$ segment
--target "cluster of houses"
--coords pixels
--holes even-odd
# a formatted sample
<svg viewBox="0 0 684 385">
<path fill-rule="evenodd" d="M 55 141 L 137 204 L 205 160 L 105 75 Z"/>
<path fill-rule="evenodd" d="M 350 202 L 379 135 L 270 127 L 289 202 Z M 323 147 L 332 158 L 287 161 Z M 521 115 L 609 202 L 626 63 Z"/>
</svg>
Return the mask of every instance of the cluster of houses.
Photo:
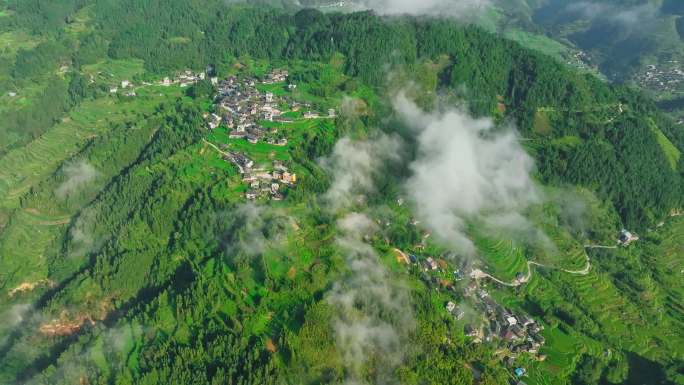
<svg viewBox="0 0 684 385">
<path fill-rule="evenodd" d="M 466 286 L 465 279 L 470 274 L 464 269 L 449 270 L 449 265 L 445 259 L 429 257 L 421 258 L 412 254 L 408 254 L 409 262 L 420 269 L 420 278 L 431 287 L 444 289 L 454 297 L 445 304 L 445 311 L 456 320 L 467 318 L 468 323 L 464 324 L 464 333 L 476 343 L 487 342 L 496 344 L 509 353 L 509 357 L 515 357 L 523 352 L 534 356 L 539 360 L 545 360 L 545 356 L 539 353 L 539 349 L 545 343 L 545 339 L 540 332 L 545 328 L 528 315 L 521 313 L 517 313 L 498 304 L 485 289 L 480 287 L 477 280 L 470 280 Z M 460 298 L 467 300 L 468 307 L 474 308 L 481 317 L 467 317 L 464 307 L 457 304 Z M 459 284 L 460 280 L 465 283 Z"/>
<path fill-rule="evenodd" d="M 528 315 L 515 312 L 500 305 L 493 299 L 485 289 L 479 287 L 476 280 L 471 280 L 464 290 L 464 295 L 476 309 L 480 310 L 485 317 L 485 321 L 478 325 L 465 325 L 465 333 L 476 341 L 499 342 L 514 356 L 521 353 L 527 353 L 535 356 L 540 360 L 546 359 L 544 355 L 539 354 L 539 349 L 545 342 L 545 338 L 540 334 L 544 327 L 536 323 L 536 321 Z"/>
<path fill-rule="evenodd" d="M 254 200 L 262 198 L 269 198 L 272 200 L 279 201 L 284 199 L 283 191 L 285 187 L 291 187 L 297 182 L 297 178 L 296 174 L 290 172 L 283 162 L 276 160 L 272 162 L 272 169 L 268 170 L 264 167 L 255 167 L 254 162 L 242 153 L 231 152 L 224 156 L 224 159 L 234 164 L 242 176 L 242 181 L 248 185 L 249 187 L 244 196 L 249 200 Z"/>
<path fill-rule="evenodd" d="M 119 91 L 123 92 L 124 97 L 125 96 L 132 97 L 136 96 L 136 93 L 134 87 L 135 87 L 133 83 L 128 80 L 122 80 L 120 84 L 120 87 L 119 85 L 113 86 L 110 87 L 109 92 L 113 94 L 118 93 L 119 93 Z"/>
<path fill-rule="evenodd" d="M 589 54 L 583 51 L 578 50 L 568 57 L 566 61 L 566 64 L 573 67 L 586 70 L 593 69 L 598 69 L 593 63 L 592 59 Z"/>
<path fill-rule="evenodd" d="M 677 60 L 672 60 L 661 67 L 654 65 L 648 65 L 644 72 L 637 75 L 635 80 L 640 86 L 659 92 L 669 92 L 676 91 L 681 87 L 679 87 L 684 81 L 684 71 Z"/>
<path fill-rule="evenodd" d="M 165 77 L 157 83 L 160 85 L 165 86 L 170 86 L 176 84 L 183 88 L 187 87 L 196 83 L 201 80 L 205 80 L 207 76 L 206 72 L 193 73 L 191 70 L 185 70 L 172 79 L 168 77 Z M 209 78 L 215 86 L 218 82 L 218 78 L 214 77 Z"/>
<path fill-rule="evenodd" d="M 260 125 L 257 121 L 287 121 L 281 117 L 282 113 L 281 108 L 284 101 L 270 92 L 260 92 L 256 87 L 256 79 L 246 79 L 242 81 L 233 76 L 218 83 L 218 95 L 215 102 L 215 109 L 217 113 L 212 115 L 213 120 L 209 122 L 209 128 L 212 129 L 222 122 L 230 129 L 229 135 L 230 139 L 245 139 L 254 144 L 262 140 L 270 144 L 283 146 L 287 144 L 287 140 L 276 128 L 266 129 Z M 280 79 L 283 73 L 279 71 L 277 76 L 272 74 L 267 79 Z"/>
<path fill-rule="evenodd" d="M 229 135 L 230 139 L 245 139 L 254 145 L 260 141 L 277 146 L 284 146 L 288 144 L 288 139 L 275 127 L 267 129 L 258 123 L 260 121 L 292 123 L 294 119 L 283 115 L 285 110 L 295 112 L 305 109 L 303 119 L 313 119 L 321 117 L 318 113 L 311 110 L 311 104 L 298 102 L 284 97 L 278 96 L 271 92 L 260 92 L 256 86 L 258 82 L 265 84 L 283 83 L 287 81 L 288 71 L 281 69 L 274 69 L 261 80 L 253 78 L 239 78 L 232 76 L 217 83 L 218 95 L 215 101 L 215 113 L 206 116 L 208 128 L 213 129 L 224 123 L 230 130 Z M 335 118 L 335 110 L 331 108 L 328 112 L 328 118 Z M 289 83 L 288 88 L 292 89 L 297 86 Z"/>
</svg>

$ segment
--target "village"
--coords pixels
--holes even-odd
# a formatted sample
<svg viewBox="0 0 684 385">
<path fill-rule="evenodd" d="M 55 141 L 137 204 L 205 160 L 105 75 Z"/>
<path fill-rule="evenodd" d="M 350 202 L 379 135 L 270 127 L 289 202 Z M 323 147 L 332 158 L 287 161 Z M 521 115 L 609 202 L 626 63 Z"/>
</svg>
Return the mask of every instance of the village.
<svg viewBox="0 0 684 385">
<path fill-rule="evenodd" d="M 684 72 L 677 60 L 671 60 L 664 65 L 659 67 L 654 64 L 648 65 L 644 71 L 635 75 L 635 80 L 641 87 L 655 91 L 659 93 L 675 92 L 680 91 L 680 86 L 684 81 Z"/>
<path fill-rule="evenodd" d="M 547 341 L 542 334 L 544 327 L 525 312 L 517 312 L 498 303 L 481 283 L 480 278 L 492 276 L 485 274 L 475 274 L 483 272 L 471 264 L 464 262 L 455 270 L 448 261 L 458 260 L 454 254 L 448 253 L 441 257 L 423 256 L 403 252 L 398 249 L 394 249 L 398 262 L 409 266 L 430 289 L 445 293 L 451 298 L 444 303 L 445 313 L 463 325 L 464 335 L 474 343 L 482 343 L 493 344 L 496 348 L 496 353 L 510 370 L 516 380 L 510 383 L 515 385 L 526 384 L 520 379 L 527 374 L 527 369 L 520 364 L 518 357 L 523 354 L 538 361 L 544 361 L 547 356 L 540 351 Z M 624 229 L 618 233 L 617 246 L 593 246 L 607 248 L 626 247 L 640 238 Z M 502 283 L 508 286 L 516 286 L 527 281 L 530 277 L 524 278 L 522 273 L 518 273 L 513 283 Z M 422 242 L 413 248 L 424 251 L 425 241 L 431 234 L 425 233 Z M 399 203 L 404 203 L 400 198 Z"/>
<path fill-rule="evenodd" d="M 174 85 L 183 88 L 189 87 L 201 81 L 207 80 L 217 89 L 217 94 L 212 103 L 213 112 L 204 112 L 204 118 L 209 132 L 223 126 L 229 129 L 228 138 L 232 140 L 244 140 L 253 145 L 260 143 L 282 147 L 287 146 L 289 141 L 285 132 L 273 126 L 266 128 L 259 122 L 293 123 L 298 119 L 334 119 L 337 112 L 331 108 L 323 115 L 312 109 L 311 103 L 301 103 L 288 96 L 278 96 L 271 92 L 261 92 L 256 85 L 268 85 L 281 84 L 289 91 L 296 90 L 297 84 L 288 83 L 288 71 L 284 69 L 274 69 L 259 79 L 252 76 L 241 77 L 231 76 L 221 80 L 217 77 L 208 75 L 214 71 L 209 67 L 205 72 L 181 71 L 173 77 L 165 77 L 155 83 L 146 82 L 136 85 L 131 80 L 123 80 L 118 84 L 110 86 L 109 93 L 131 97 L 136 96 L 135 87 L 155 85 L 166 87 Z M 297 175 L 289 171 L 284 162 L 275 160 L 269 165 L 258 165 L 244 152 L 231 151 L 225 143 L 220 143 L 218 148 L 212 144 L 221 154 L 223 159 L 235 165 L 248 189 L 245 193 L 245 199 L 252 200 L 267 198 L 277 201 L 284 200 L 284 190 L 297 182 Z"/>
<path fill-rule="evenodd" d="M 276 127 L 264 128 L 260 122 L 294 123 L 293 113 L 301 113 L 303 119 L 321 119 L 320 113 L 311 110 L 311 104 L 298 102 L 287 97 L 277 96 L 272 92 L 261 92 L 257 87 L 258 82 L 267 85 L 271 84 L 286 83 L 288 78 L 288 71 L 276 68 L 260 80 L 252 77 L 240 78 L 233 76 L 221 81 L 211 77 L 211 82 L 217 86 L 218 94 L 214 101 L 214 112 L 205 114 L 208 130 L 213 130 L 224 124 L 229 130 L 228 138 L 232 140 L 245 140 L 253 146 L 260 142 L 275 146 L 287 146 L 288 140 L 286 133 Z M 248 185 L 249 189 L 245 193 L 245 199 L 252 200 L 267 198 L 276 201 L 284 200 L 283 191 L 297 182 L 296 173 L 291 173 L 283 161 L 273 160 L 270 165 L 258 165 L 243 152 L 223 152 L 223 159 L 235 165 L 242 177 L 242 182 Z M 326 118 L 335 118 L 335 109 L 329 109 Z M 295 89 L 296 85 L 291 83 L 286 86 L 289 90 Z M 228 150 L 227 144 L 221 144 L 222 150 Z M 291 112 L 287 117 L 284 112 Z"/>
<path fill-rule="evenodd" d="M 547 358 L 539 350 L 545 343 L 545 339 L 540 332 L 545 328 L 528 315 L 506 308 L 495 301 L 477 279 L 472 279 L 465 285 L 466 278 L 470 276 L 468 266 L 464 265 L 452 272 L 447 261 L 448 258 L 420 257 L 414 254 L 406 254 L 397 249 L 398 260 L 419 272 L 420 278 L 427 286 L 438 291 L 443 291 L 451 297 L 444 305 L 445 312 L 455 320 L 463 322 L 464 334 L 474 343 L 489 343 L 497 346 L 497 353 L 512 371 L 516 378 L 526 375 L 526 369 L 516 365 L 516 358 L 522 354 L 526 354 L 541 362 Z"/>
</svg>

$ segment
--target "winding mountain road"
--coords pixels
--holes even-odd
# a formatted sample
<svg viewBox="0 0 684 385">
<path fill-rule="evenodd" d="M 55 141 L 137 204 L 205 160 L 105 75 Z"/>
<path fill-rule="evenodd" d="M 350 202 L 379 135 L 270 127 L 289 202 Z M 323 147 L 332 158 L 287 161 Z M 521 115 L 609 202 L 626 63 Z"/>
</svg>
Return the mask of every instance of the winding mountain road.
<svg viewBox="0 0 684 385">
<path fill-rule="evenodd" d="M 591 262 L 589 257 L 585 252 L 586 263 L 585 267 L 579 270 L 572 270 L 560 268 L 543 264 L 533 261 L 527 261 L 527 274 L 518 279 L 515 279 L 510 282 L 505 282 L 479 269 L 473 269 L 470 274 L 470 277 L 476 279 L 482 279 L 486 278 L 505 286 L 516 287 L 526 283 L 532 278 L 532 265 L 536 266 L 546 268 L 559 270 L 569 274 L 578 275 L 588 275 L 591 269 Z M 618 248 L 616 246 L 588 245 L 584 245 L 585 248 Z"/>
</svg>

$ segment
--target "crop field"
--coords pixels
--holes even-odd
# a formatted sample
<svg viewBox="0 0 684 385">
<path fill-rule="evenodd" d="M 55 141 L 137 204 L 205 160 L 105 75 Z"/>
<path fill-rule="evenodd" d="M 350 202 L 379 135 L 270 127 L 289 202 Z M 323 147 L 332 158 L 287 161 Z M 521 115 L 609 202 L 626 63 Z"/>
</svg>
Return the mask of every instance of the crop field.
<svg viewBox="0 0 684 385">
<path fill-rule="evenodd" d="M 40 43 L 40 40 L 34 36 L 22 31 L 14 30 L 0 33 L 0 55 L 7 57 L 11 57 L 20 49 L 29 49 L 34 47 Z"/>
<path fill-rule="evenodd" d="M 48 250 L 58 248 L 58 245 L 54 244 L 58 237 L 63 232 L 68 221 L 68 217 L 46 217 L 35 211 L 17 210 L 0 238 L 0 263 L 2 267 L 2 282 L 10 285 L 4 288 L 9 291 L 22 282 L 34 282 L 46 278 L 48 274 L 47 267 L 47 257 Z"/>
<path fill-rule="evenodd" d="M 656 247 L 647 251 L 648 255 L 650 256 L 649 263 L 658 278 L 666 289 L 664 293 L 664 309 L 673 323 L 673 327 L 684 328 L 684 217 L 681 216 L 672 218 L 660 228 L 658 230 L 660 242 Z"/>
<path fill-rule="evenodd" d="M 141 60 L 135 60 L 131 59 L 125 60 L 119 60 L 109 59 L 95 64 L 84 66 L 83 73 L 91 76 L 98 81 L 109 82 L 113 85 L 117 85 L 123 80 L 131 80 L 135 75 L 142 74 L 144 70 L 144 62 Z"/>
<path fill-rule="evenodd" d="M 674 145 L 663 133 L 661 130 L 654 126 L 654 132 L 659 143 L 662 149 L 665 154 L 668 161 L 673 170 L 676 170 L 681 154 L 679 150 Z"/>
<path fill-rule="evenodd" d="M 520 30 L 514 29 L 506 32 L 506 37 L 519 43 L 528 48 L 542 52 L 559 60 L 564 60 L 565 56 L 570 52 L 568 47 L 557 41 L 543 35 L 535 34 Z"/>
<path fill-rule="evenodd" d="M 19 197 L 35 184 L 54 171 L 58 165 L 75 153 L 90 139 L 108 130 L 111 123 L 122 122 L 135 116 L 140 111 L 152 111 L 154 107 L 164 100 L 164 97 L 144 99 L 133 99 L 118 101 L 114 98 L 107 97 L 91 101 L 87 101 L 73 111 L 58 124 L 51 128 L 44 134 L 23 147 L 13 150 L 0 159 L 0 207 L 16 208 L 19 202 Z"/>
<path fill-rule="evenodd" d="M 91 30 L 88 25 L 91 18 L 92 6 L 85 6 L 73 15 L 71 22 L 65 28 L 68 33 L 77 35 L 79 34 L 83 34 Z"/>
<path fill-rule="evenodd" d="M 509 241 L 503 241 L 486 238 L 480 240 L 476 243 L 483 259 L 489 268 L 487 272 L 504 281 L 513 281 L 518 273 L 527 274 L 527 262 L 524 255 L 524 251 Z"/>
<path fill-rule="evenodd" d="M 4 209 L 11 213 L 0 239 L 0 262 L 3 271 L 2 278 L 5 290 L 10 290 L 19 283 L 36 281 L 48 277 L 47 264 L 52 252 L 59 250 L 61 246 L 57 243 L 63 234 L 74 212 L 61 212 L 57 203 L 50 199 L 48 194 L 43 194 L 46 198 L 33 199 L 28 207 L 19 207 L 20 200 L 29 189 L 34 189 L 34 198 L 41 188 L 55 188 L 52 184 L 41 185 L 41 182 L 52 175 L 58 167 L 67 162 L 87 144 L 93 141 L 98 135 L 106 135 L 116 123 L 127 121 L 137 116 L 142 111 L 152 112 L 155 106 L 160 102 L 160 98 L 143 98 L 136 100 L 119 100 L 109 97 L 99 99 L 85 102 L 42 136 L 23 147 L 12 151 L 0 159 L 0 178 L 3 195 L 1 203 Z"/>
</svg>

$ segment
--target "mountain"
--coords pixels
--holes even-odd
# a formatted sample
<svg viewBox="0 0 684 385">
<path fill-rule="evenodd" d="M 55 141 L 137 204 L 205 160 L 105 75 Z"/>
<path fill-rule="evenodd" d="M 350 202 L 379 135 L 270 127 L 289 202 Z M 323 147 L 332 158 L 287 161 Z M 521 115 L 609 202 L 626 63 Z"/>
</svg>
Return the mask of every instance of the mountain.
<svg viewBox="0 0 684 385">
<path fill-rule="evenodd" d="M 327 10 L 347 10 L 368 8 L 380 13 L 399 13 L 441 15 L 472 21 L 527 46 L 555 57 L 574 67 L 602 74 L 610 80 L 639 87 L 661 102 L 660 106 L 679 119 L 683 118 L 681 94 L 684 90 L 684 74 L 681 69 L 684 58 L 684 20 L 681 2 L 674 0 L 637 1 L 627 0 L 602 0 L 569 2 L 564 0 L 546 0 L 444 1 L 436 0 L 421 2 L 419 6 L 397 0 L 369 0 L 344 2 L 318 1 L 300 4 Z"/>
<path fill-rule="evenodd" d="M 623 85 L 611 83 L 479 26 L 452 19 L 362 12 L 343 13 L 209 1 L 31 0 L 0 3 L 0 100 L 0 217 L 0 383 L 7 384 L 509 384 L 684 384 L 684 319 L 683 252 L 684 132 L 648 95 Z"/>
</svg>

